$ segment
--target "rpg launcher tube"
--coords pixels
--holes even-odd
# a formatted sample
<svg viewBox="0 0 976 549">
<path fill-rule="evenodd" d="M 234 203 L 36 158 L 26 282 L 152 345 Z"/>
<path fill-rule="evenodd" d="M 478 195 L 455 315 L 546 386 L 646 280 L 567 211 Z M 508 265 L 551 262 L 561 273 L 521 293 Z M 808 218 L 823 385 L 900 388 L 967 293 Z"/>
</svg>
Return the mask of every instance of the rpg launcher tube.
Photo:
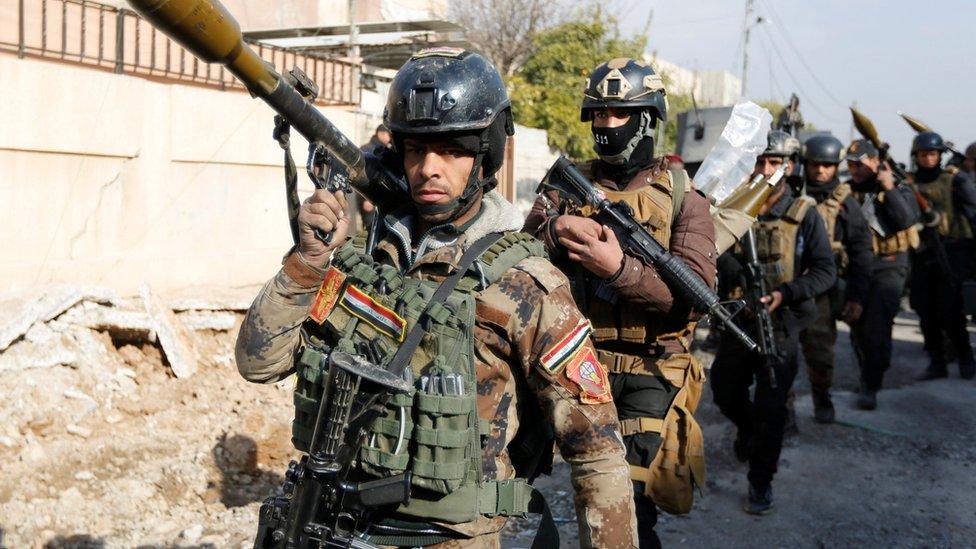
<svg viewBox="0 0 976 549">
<path fill-rule="evenodd" d="M 222 64 L 254 95 L 260 98 L 284 118 L 309 141 L 321 143 L 348 169 L 350 182 L 354 189 L 371 201 L 379 205 L 400 199 L 400 192 L 386 181 L 368 177 L 365 155 L 345 135 L 253 50 L 244 41 L 239 24 L 219 0 L 128 0 L 133 8 L 155 27 L 205 62 Z"/>
</svg>

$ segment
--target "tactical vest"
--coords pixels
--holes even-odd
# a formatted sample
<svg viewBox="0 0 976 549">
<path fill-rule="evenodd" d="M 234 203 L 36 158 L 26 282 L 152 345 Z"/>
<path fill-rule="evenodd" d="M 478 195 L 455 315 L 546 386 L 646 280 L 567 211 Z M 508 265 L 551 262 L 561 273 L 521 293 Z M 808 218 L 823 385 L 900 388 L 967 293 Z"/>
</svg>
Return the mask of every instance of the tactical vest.
<svg viewBox="0 0 976 549">
<path fill-rule="evenodd" d="M 643 311 L 611 303 L 608 296 L 601 290 L 602 282 L 590 276 L 581 276 L 573 280 L 574 297 L 593 327 L 593 339 L 597 344 L 608 341 L 620 341 L 639 344 L 652 343 L 659 335 L 658 322 L 650 315 Z M 609 189 L 601 185 L 600 189 L 611 202 L 623 201 L 632 209 L 635 219 L 643 226 L 667 249 L 669 245 L 675 207 L 673 196 L 673 179 L 669 171 L 663 170 L 653 179 L 648 178 L 648 184 L 631 191 L 618 191 Z M 571 207 L 566 214 L 590 217 L 595 213 L 591 207 Z"/>
<path fill-rule="evenodd" d="M 754 232 L 758 258 L 762 266 L 766 287 L 771 290 L 777 288 L 785 283 L 793 280 L 795 275 L 797 234 L 808 209 L 815 206 L 815 202 L 811 197 L 797 197 L 782 217 L 771 221 L 758 221 L 754 227 Z"/>
<path fill-rule="evenodd" d="M 881 256 L 886 256 L 907 251 L 918 247 L 920 243 L 920 239 L 918 229 L 913 226 L 884 237 L 878 234 L 874 227 L 871 227 L 872 243 L 873 254 Z M 855 196 L 860 203 L 864 204 L 865 195 L 862 193 L 854 192 Z"/>
<path fill-rule="evenodd" d="M 530 256 L 546 256 L 542 244 L 526 234 L 508 233 L 487 250 L 444 302 L 433 305 L 427 317 L 426 334 L 412 358 L 404 377 L 416 385 L 414 395 L 399 394 L 390 399 L 382 415 L 371 426 L 365 443 L 360 449 L 349 474 L 365 478 L 389 476 L 411 471 L 413 489 L 409 503 L 398 506 L 397 513 L 427 521 L 439 521 L 455 524 L 469 522 L 481 516 L 526 516 L 531 487 L 525 479 L 483 481 L 482 442 L 490 431 L 489 423 L 478 418 L 477 367 L 473 340 L 477 294 L 501 278 L 511 268 Z M 327 375 L 328 354 L 333 350 L 364 355 L 376 364 L 386 366 L 429 302 L 439 283 L 406 276 L 393 266 L 381 264 L 364 252 L 364 239 L 359 237 L 338 250 L 302 330 L 302 343 L 296 354 L 297 382 L 294 395 L 293 443 L 300 451 L 308 452 Z"/>
<path fill-rule="evenodd" d="M 922 194 L 929 203 L 940 215 L 938 230 L 942 236 L 954 239 L 969 239 L 974 237 L 971 227 L 965 217 L 958 214 L 954 203 L 953 180 L 958 171 L 953 168 L 947 168 L 933 181 L 929 183 L 912 183 L 913 188 Z"/>
<path fill-rule="evenodd" d="M 836 239 L 836 226 L 839 215 L 843 208 L 843 204 L 847 197 L 851 195 L 853 189 L 847 184 L 842 183 L 837 185 L 827 198 L 815 206 L 816 211 L 824 221 L 839 276 L 845 272 L 849 262 L 848 254 L 842 242 Z"/>
</svg>

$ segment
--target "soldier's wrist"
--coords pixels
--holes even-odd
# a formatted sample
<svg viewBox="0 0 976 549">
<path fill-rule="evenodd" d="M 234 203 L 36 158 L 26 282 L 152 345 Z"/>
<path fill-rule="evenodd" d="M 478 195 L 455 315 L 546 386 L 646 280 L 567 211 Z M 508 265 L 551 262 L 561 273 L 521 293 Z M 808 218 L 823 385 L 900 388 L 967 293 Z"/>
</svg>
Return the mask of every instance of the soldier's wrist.
<svg viewBox="0 0 976 549">
<path fill-rule="evenodd" d="M 320 267 L 312 263 L 297 249 L 293 248 L 283 259 L 283 270 L 287 276 L 300 286 L 311 288 L 320 285 L 325 275 L 324 265 Z"/>
</svg>

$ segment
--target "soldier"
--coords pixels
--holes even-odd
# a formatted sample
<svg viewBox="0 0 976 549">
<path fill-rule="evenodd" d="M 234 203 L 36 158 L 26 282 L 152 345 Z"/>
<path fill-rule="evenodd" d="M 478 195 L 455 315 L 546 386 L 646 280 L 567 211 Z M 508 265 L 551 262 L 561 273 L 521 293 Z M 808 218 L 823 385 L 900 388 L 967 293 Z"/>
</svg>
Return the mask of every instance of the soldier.
<svg viewBox="0 0 976 549">
<path fill-rule="evenodd" d="M 636 546 L 634 509 L 629 493 L 629 472 L 606 371 L 599 363 L 590 339 L 590 325 L 574 304 L 567 279 L 545 259 L 542 244 L 519 231 L 522 219 L 516 208 L 493 190 L 507 137 L 514 132 L 508 96 L 499 74 L 481 55 L 454 48 L 437 48 L 416 53 L 398 72 L 390 88 L 385 120 L 395 143 L 388 165 L 403 174 L 409 185 L 410 201 L 383 218 L 375 249 L 367 250 L 365 234 L 348 241 L 343 194 L 318 190 L 301 206 L 301 242 L 285 256 L 283 269 L 263 288 L 245 317 L 236 348 L 239 371 L 249 381 L 270 383 L 298 373 L 293 443 L 306 452 L 322 388 L 328 378 L 318 368 L 330 349 L 359 353 L 384 366 L 418 324 L 425 334 L 410 353 L 405 379 L 416 380 L 414 396 L 395 396 L 372 426 L 349 474 L 366 479 L 411 472 L 412 490 L 408 504 L 373 510 L 361 536 L 380 546 L 497 547 L 507 516 L 524 514 L 537 495 L 527 483 L 532 459 L 545 458 L 545 432 L 554 432 L 561 454 L 571 466 L 581 546 L 590 547 L 627 547 Z M 455 269 L 464 274 L 454 290 L 416 321 L 432 294 Z M 316 238 L 315 229 L 331 234 L 330 245 Z"/>
<path fill-rule="evenodd" d="M 764 362 L 757 352 L 748 352 L 730 333 L 723 333 L 711 371 L 711 383 L 715 404 L 738 428 L 733 450 L 738 460 L 749 463 L 749 490 L 744 510 L 751 514 L 766 515 L 773 510 L 772 480 L 777 468 L 787 417 L 787 398 L 798 369 L 799 333 L 814 321 L 816 313 L 815 299 L 835 283 L 836 270 L 827 233 L 814 208 L 814 201 L 807 197 L 796 197 L 784 178 L 763 205 L 753 230 L 758 256 L 769 294 L 762 297 L 771 314 L 779 357 L 773 357 L 772 364 L 776 385 L 770 384 L 768 369 L 758 367 Z M 789 163 L 788 172 L 792 170 L 792 156 L 799 151 L 799 142 L 787 133 L 774 130 L 769 133 L 767 150 L 758 158 L 753 175 L 771 176 L 784 162 Z M 737 248 L 730 254 L 724 254 L 721 275 L 729 286 L 746 287 L 743 251 Z M 756 387 L 752 401 L 749 388 L 755 380 Z M 742 326 L 754 332 L 754 325 L 750 323 Z"/>
<path fill-rule="evenodd" d="M 700 429 L 692 416 L 698 402 L 705 373 L 689 349 L 693 326 L 689 304 L 677 301 L 653 267 L 622 249 L 611 230 L 588 217 L 590 213 L 561 200 L 550 192 L 538 198 L 525 222 L 525 230 L 541 238 L 554 261 L 571 277 L 575 299 L 594 326 L 594 337 L 600 361 L 610 369 L 611 383 L 631 467 L 641 547 L 660 547 L 654 528 L 657 517 L 656 504 L 671 513 L 685 513 L 690 510 L 693 486 L 704 482 L 704 463 Z M 707 200 L 692 188 L 685 171 L 669 172 L 666 158 L 655 158 L 653 132 L 658 120 L 666 120 L 667 104 L 662 80 L 647 64 L 622 57 L 600 65 L 590 75 L 581 105 L 581 121 L 590 123 L 598 159 L 580 167 L 611 200 L 629 203 L 637 219 L 676 257 L 680 258 L 711 286 L 716 275 L 714 233 Z"/>
<path fill-rule="evenodd" d="M 962 166 L 963 166 L 962 170 L 968 174 L 971 179 L 976 178 L 976 142 L 974 142 L 969 144 L 965 150 Z"/>
<path fill-rule="evenodd" d="M 851 177 L 850 184 L 854 196 L 862 206 L 862 211 L 871 230 L 872 248 L 874 255 L 869 289 L 861 316 L 851 326 L 851 342 L 861 370 L 861 383 L 857 404 L 860 409 L 873 410 L 877 405 L 876 393 L 881 389 L 884 372 L 890 367 L 892 347 L 892 331 L 894 319 L 898 312 L 908 272 L 908 250 L 918 247 L 919 239 L 915 225 L 919 217 L 919 209 L 912 190 L 906 185 L 897 185 L 889 167 L 881 162 L 877 148 L 868 140 L 856 140 L 848 147 L 846 158 Z"/>
<path fill-rule="evenodd" d="M 837 336 L 836 319 L 839 318 L 852 325 L 862 314 L 864 302 L 868 294 L 872 259 L 870 231 L 859 204 L 853 196 L 849 185 L 840 183 L 838 176 L 838 165 L 844 158 L 844 148 L 840 141 L 829 135 L 814 135 L 803 144 L 802 155 L 804 165 L 806 194 L 817 202 L 816 211 L 823 219 L 834 255 L 838 274 L 837 283 L 826 292 L 816 298 L 818 317 L 799 337 L 806 363 L 814 407 L 814 419 L 821 423 L 833 422 L 835 414 L 829 391 L 832 384 L 834 361 L 834 346 Z"/>
<path fill-rule="evenodd" d="M 970 177 L 954 168 L 943 168 L 940 162 L 946 147 L 940 135 L 933 132 L 924 132 L 917 135 L 912 144 L 912 156 L 917 168 L 911 175 L 912 187 L 920 194 L 931 209 L 927 216 L 931 230 L 926 230 L 928 235 L 912 258 L 910 302 L 913 309 L 918 313 L 926 351 L 931 361 L 918 380 L 927 380 L 947 377 L 946 336 L 952 342 L 959 365 L 960 376 L 968 380 L 976 374 L 976 368 L 962 307 L 961 281 L 973 275 L 973 222 L 976 218 L 976 187 Z"/>
</svg>

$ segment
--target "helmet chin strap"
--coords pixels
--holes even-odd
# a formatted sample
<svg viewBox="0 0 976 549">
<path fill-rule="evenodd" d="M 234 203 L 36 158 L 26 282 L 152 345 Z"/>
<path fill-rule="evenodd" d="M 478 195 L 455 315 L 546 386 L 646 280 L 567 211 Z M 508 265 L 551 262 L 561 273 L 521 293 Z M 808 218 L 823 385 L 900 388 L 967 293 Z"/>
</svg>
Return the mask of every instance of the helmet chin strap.
<svg viewBox="0 0 976 549">
<path fill-rule="evenodd" d="M 621 152 L 614 155 L 600 155 L 600 159 L 610 164 L 621 165 L 626 164 L 629 160 L 631 155 L 638 144 L 643 138 L 652 134 L 653 130 L 653 119 L 649 110 L 645 109 L 640 111 L 641 120 L 638 129 Z"/>
</svg>

